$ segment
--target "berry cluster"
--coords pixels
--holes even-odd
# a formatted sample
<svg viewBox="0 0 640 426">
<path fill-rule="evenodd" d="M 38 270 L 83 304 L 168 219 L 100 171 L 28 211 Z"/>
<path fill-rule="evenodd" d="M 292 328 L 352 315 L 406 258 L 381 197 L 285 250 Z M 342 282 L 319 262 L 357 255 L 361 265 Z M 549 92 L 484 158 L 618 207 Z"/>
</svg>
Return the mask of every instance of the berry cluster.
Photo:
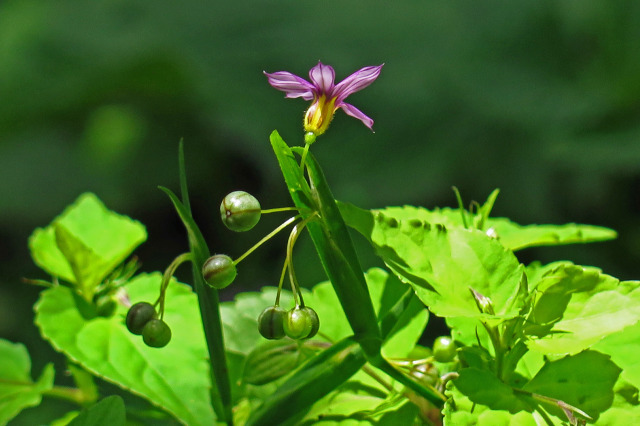
<svg viewBox="0 0 640 426">
<path fill-rule="evenodd" d="M 305 306 L 293 269 L 293 264 L 291 260 L 292 248 L 301 230 L 309 220 L 303 220 L 293 227 L 287 247 L 287 256 L 278 289 L 278 293 L 274 306 L 267 307 L 260 315 L 258 319 L 258 328 L 261 335 L 268 339 L 282 339 L 285 335 L 292 339 L 299 340 L 308 339 L 316 335 L 319 329 L 319 320 L 315 310 Z M 252 229 L 259 221 L 262 214 L 283 211 L 292 210 L 292 208 L 262 210 L 260 204 L 256 198 L 244 191 L 234 191 L 225 196 L 220 206 L 220 212 L 222 221 L 228 229 L 237 232 L 243 232 Z M 242 256 L 235 261 L 225 254 L 217 254 L 207 259 L 202 268 L 203 277 L 206 283 L 217 289 L 223 289 L 232 283 L 237 275 L 236 265 L 259 246 L 281 230 L 299 218 L 295 216 L 286 221 L 254 246 Z M 295 300 L 295 307 L 288 311 L 279 306 L 279 297 L 287 268 Z"/>
<path fill-rule="evenodd" d="M 142 335 L 144 343 L 148 346 L 156 348 L 160 348 L 165 346 L 171 341 L 171 331 L 169 327 L 163 320 L 158 318 L 158 314 L 152 304 L 145 302 L 139 302 L 131 306 L 126 317 L 126 325 L 128 330 L 133 334 L 138 335 Z"/>
</svg>

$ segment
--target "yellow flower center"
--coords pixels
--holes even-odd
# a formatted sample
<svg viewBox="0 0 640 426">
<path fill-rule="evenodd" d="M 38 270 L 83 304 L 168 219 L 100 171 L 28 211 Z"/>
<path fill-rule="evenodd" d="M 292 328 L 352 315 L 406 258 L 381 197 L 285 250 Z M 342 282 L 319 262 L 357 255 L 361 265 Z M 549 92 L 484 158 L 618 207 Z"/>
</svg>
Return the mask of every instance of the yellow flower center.
<svg viewBox="0 0 640 426">
<path fill-rule="evenodd" d="M 336 97 L 332 98 L 327 101 L 326 95 L 322 95 L 310 106 L 305 115 L 304 122 L 304 128 L 305 132 L 311 132 L 317 136 L 321 135 L 327 130 L 335 112 L 335 105 Z"/>
</svg>

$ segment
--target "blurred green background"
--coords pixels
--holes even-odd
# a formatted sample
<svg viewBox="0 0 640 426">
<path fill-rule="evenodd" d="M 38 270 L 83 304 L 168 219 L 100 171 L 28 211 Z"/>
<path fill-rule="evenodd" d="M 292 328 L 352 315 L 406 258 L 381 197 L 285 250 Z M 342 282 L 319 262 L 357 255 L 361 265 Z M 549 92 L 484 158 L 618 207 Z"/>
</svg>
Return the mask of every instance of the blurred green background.
<svg viewBox="0 0 640 426">
<path fill-rule="evenodd" d="M 431 206 L 456 204 L 450 186 L 457 185 L 466 200 L 483 201 L 493 188 L 502 188 L 494 213 L 524 224 L 582 222 L 612 227 L 622 233 L 617 241 L 586 246 L 523 251 L 522 261 L 566 259 L 602 267 L 608 272 L 625 279 L 640 278 L 640 20 L 640 2 L 632 0 L 601 0 L 370 1 L 244 1 L 240 2 L 104 0 L 90 1 L 4 0 L 0 6 L 0 337 L 25 343 L 33 356 L 35 375 L 54 354 L 30 322 L 39 289 L 20 282 L 21 277 L 46 278 L 30 261 L 26 240 L 35 227 L 44 226 L 85 190 L 95 192 L 110 208 L 145 223 L 150 239 L 137 251 L 145 271 L 162 270 L 187 247 L 183 229 L 165 195 L 156 189 L 157 184 L 177 189 L 177 142 L 184 137 L 195 219 L 200 223 L 213 251 L 237 256 L 287 217 L 265 217 L 255 232 L 238 235 L 224 229 L 218 218 L 218 204 L 225 194 L 238 188 L 254 193 L 267 209 L 291 204 L 268 141 L 269 132 L 276 128 L 290 145 L 302 143 L 301 121 L 307 102 L 287 99 L 268 85 L 262 71 L 287 70 L 304 77 L 318 59 L 335 67 L 338 81 L 363 66 L 385 63 L 380 79 L 348 100 L 375 120 L 374 133 L 339 110 L 329 130 L 313 147 L 338 198 L 367 208 L 406 204 Z M 221 295 L 229 300 L 236 291 L 277 284 L 287 236 L 283 234 L 242 263 L 237 283 Z M 311 285 L 325 278 L 306 238 L 301 239 L 294 253 L 299 279 Z M 363 245 L 359 247 L 366 265 L 379 264 Z M 177 275 L 188 282 L 187 267 Z"/>
</svg>

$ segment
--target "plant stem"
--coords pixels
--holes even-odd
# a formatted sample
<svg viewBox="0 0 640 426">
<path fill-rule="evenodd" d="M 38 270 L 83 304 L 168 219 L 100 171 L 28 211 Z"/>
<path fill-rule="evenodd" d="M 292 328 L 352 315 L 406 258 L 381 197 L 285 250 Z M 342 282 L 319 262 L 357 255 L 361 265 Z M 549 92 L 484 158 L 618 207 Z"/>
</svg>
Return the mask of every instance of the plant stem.
<svg viewBox="0 0 640 426">
<path fill-rule="evenodd" d="M 235 260 L 234 261 L 235 266 L 248 256 L 254 251 L 271 238 L 285 228 L 301 216 L 295 216 L 290 218 L 276 228 L 264 237 L 242 255 Z"/>
</svg>

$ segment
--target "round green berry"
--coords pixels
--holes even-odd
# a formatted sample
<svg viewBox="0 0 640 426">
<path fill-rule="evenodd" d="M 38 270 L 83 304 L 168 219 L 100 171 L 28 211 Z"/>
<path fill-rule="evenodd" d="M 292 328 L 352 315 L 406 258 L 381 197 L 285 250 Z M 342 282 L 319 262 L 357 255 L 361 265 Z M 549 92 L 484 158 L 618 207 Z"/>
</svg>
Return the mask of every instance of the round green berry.
<svg viewBox="0 0 640 426">
<path fill-rule="evenodd" d="M 211 257 L 205 261 L 202 270 L 204 280 L 211 286 L 217 289 L 223 289 L 233 282 L 237 274 L 237 269 L 230 256 L 218 254 Z"/>
<path fill-rule="evenodd" d="M 172 334 L 168 325 L 163 321 L 159 319 L 151 319 L 144 327 L 142 333 L 144 343 L 148 346 L 156 348 L 160 348 L 166 346 L 171 339 Z"/>
<path fill-rule="evenodd" d="M 250 230 L 259 222 L 261 215 L 261 206 L 257 199 L 248 193 L 243 191 L 235 191 L 228 194 L 222 201 L 220 208 L 220 212 L 222 220 L 226 227 L 231 230 L 237 232 L 242 232 Z"/>
<path fill-rule="evenodd" d="M 433 355 L 435 360 L 439 362 L 451 362 L 456 355 L 456 345 L 452 338 L 448 336 L 440 336 L 434 341 L 433 348 Z"/>
<path fill-rule="evenodd" d="M 274 340 L 283 338 L 285 336 L 284 325 L 285 318 L 287 315 L 287 311 L 279 306 L 270 306 L 263 310 L 258 319 L 258 329 L 261 335 L 267 339 Z"/>
<path fill-rule="evenodd" d="M 284 323 L 284 330 L 286 335 L 291 338 L 297 340 L 301 340 L 313 337 L 317 332 L 319 328 L 319 320 L 317 315 L 313 309 L 307 307 L 301 308 L 298 306 L 287 312 Z"/>
<path fill-rule="evenodd" d="M 98 316 L 105 317 L 111 317 L 116 311 L 118 305 L 116 301 L 110 295 L 106 295 L 98 298 L 96 302 L 96 311 Z"/>
<path fill-rule="evenodd" d="M 127 314 L 125 322 L 128 330 L 132 333 L 137 335 L 141 335 L 146 324 L 157 316 L 155 309 L 149 302 L 139 302 L 133 305 L 132 305 Z"/>
</svg>

